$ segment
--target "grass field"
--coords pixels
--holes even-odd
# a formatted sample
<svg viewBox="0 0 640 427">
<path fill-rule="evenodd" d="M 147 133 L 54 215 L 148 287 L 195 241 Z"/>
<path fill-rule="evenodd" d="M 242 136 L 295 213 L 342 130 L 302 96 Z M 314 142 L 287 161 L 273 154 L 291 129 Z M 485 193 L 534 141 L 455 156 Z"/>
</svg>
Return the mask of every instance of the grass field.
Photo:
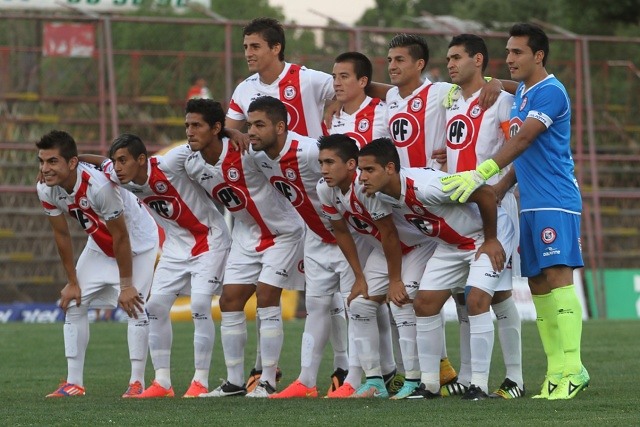
<svg viewBox="0 0 640 427">
<path fill-rule="evenodd" d="M 129 373 L 126 344 L 126 325 L 115 323 L 91 324 L 91 336 L 85 369 L 86 396 L 66 399 L 45 399 L 44 395 L 54 390 L 66 373 L 61 324 L 5 324 L 0 327 L 0 424 L 4 426 L 49 425 L 79 426 L 92 425 L 133 425 L 138 426 L 168 424 L 190 426 L 300 425 L 309 426 L 346 425 L 353 426 L 376 425 L 574 425 L 640 425 L 640 395 L 636 386 L 640 376 L 640 321 L 589 321 L 584 324 L 583 345 L 583 360 L 591 375 L 591 387 L 571 401 L 532 400 L 529 396 L 536 394 L 544 374 L 545 361 L 534 322 L 523 323 L 524 370 L 527 398 L 508 401 L 491 400 L 472 402 L 451 398 L 434 401 L 395 401 L 371 399 L 345 400 L 312 399 L 304 400 L 251 400 L 244 398 L 198 399 L 124 400 L 119 397 L 126 387 Z M 191 323 L 175 323 L 172 365 L 173 386 L 178 396 L 185 392 L 193 373 L 192 328 Z M 295 379 L 299 372 L 299 352 L 303 321 L 285 322 L 285 344 L 280 365 L 284 372 L 282 387 Z M 215 388 L 226 374 L 218 335 L 209 384 Z M 490 387 L 499 386 L 504 374 L 498 341 L 496 337 Z M 457 365 L 457 324 L 447 323 L 447 334 L 450 359 Z M 319 389 L 325 393 L 333 363 L 328 350 L 319 375 Z M 255 332 L 250 323 L 247 368 L 253 363 Z M 147 382 L 154 378 L 150 359 L 147 368 Z"/>
</svg>

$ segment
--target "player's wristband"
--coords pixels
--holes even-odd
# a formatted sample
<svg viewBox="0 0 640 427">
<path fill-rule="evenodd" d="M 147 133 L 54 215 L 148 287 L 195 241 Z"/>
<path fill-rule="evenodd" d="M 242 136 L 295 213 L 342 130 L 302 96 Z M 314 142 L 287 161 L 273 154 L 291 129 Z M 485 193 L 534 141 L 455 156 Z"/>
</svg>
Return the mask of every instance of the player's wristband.
<svg viewBox="0 0 640 427">
<path fill-rule="evenodd" d="M 492 159 L 487 159 L 479 165 L 475 170 L 486 180 L 499 173 L 500 169 L 496 162 Z"/>
<path fill-rule="evenodd" d="M 133 286 L 132 282 L 132 278 L 130 277 L 122 278 L 121 276 L 120 281 L 120 287 L 121 291 L 125 290 L 132 287 Z"/>
</svg>

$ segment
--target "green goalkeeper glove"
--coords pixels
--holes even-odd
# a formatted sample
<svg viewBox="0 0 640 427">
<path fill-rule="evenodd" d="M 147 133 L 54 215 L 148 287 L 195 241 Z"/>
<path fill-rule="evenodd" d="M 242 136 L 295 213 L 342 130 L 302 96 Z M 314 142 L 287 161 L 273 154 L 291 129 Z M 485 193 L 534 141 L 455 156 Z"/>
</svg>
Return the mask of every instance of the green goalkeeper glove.
<svg viewBox="0 0 640 427">
<path fill-rule="evenodd" d="M 482 185 L 491 177 L 501 171 L 493 159 L 488 159 L 479 165 L 476 170 L 468 171 L 448 176 L 441 178 L 442 192 L 448 192 L 453 191 L 450 198 L 461 203 L 465 203 L 473 192 Z"/>
</svg>

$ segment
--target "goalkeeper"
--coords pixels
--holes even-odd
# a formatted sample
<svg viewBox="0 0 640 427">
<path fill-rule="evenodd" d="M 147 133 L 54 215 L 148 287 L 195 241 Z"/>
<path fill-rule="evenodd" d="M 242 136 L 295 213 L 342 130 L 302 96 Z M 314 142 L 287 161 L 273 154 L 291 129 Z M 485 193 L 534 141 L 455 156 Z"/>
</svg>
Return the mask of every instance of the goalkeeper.
<svg viewBox="0 0 640 427">
<path fill-rule="evenodd" d="M 512 26 L 507 44 L 507 64 L 512 78 L 519 82 L 511 112 L 510 129 L 511 139 L 494 157 L 483 162 L 474 170 L 442 178 L 443 192 L 453 191 L 451 198 L 464 203 L 474 190 L 509 164 L 514 163 L 515 174 L 508 175 L 495 187 L 499 197 L 518 180 L 520 196 L 520 247 L 522 275 L 527 276 L 537 314 L 537 325 L 548 363 L 546 375 L 541 391 L 536 398 L 559 399 L 570 399 L 589 385 L 589 376 L 581 361 L 580 349 L 582 326 L 582 307 L 575 292 L 573 282 L 573 269 L 583 266 L 580 244 L 581 195 L 574 174 L 574 164 L 570 150 L 571 118 L 571 105 L 565 88 L 554 76 L 547 73 L 545 66 L 549 53 L 549 43 L 546 34 L 537 26 L 523 23 Z"/>
</svg>

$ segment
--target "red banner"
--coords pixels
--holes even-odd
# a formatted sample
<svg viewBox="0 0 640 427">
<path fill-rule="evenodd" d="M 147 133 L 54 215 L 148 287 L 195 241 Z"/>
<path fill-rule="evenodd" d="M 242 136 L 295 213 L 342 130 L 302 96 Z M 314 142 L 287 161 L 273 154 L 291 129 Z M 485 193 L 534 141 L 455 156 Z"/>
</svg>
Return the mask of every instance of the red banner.
<svg viewBox="0 0 640 427">
<path fill-rule="evenodd" d="M 43 55 L 51 57 L 93 57 L 95 49 L 95 29 L 93 24 L 52 23 L 48 23 L 44 25 L 43 40 Z"/>
</svg>

